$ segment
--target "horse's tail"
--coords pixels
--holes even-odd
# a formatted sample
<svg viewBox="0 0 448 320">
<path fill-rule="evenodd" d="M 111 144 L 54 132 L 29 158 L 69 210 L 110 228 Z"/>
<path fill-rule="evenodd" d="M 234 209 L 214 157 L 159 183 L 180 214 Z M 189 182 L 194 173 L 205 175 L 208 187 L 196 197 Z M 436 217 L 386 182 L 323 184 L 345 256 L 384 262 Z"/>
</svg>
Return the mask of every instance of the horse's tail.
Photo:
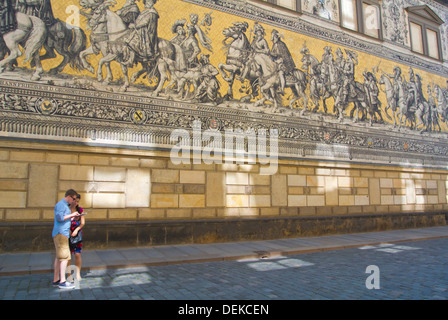
<svg viewBox="0 0 448 320">
<path fill-rule="evenodd" d="M 32 23 L 32 28 L 24 47 L 25 51 L 25 62 L 29 61 L 33 57 L 35 53 L 41 49 L 46 39 L 47 34 L 47 30 L 44 22 L 40 19 L 36 17 L 32 16 L 28 16 Z"/>
<path fill-rule="evenodd" d="M 70 66 L 75 69 L 78 70 L 82 70 L 84 69 L 82 61 L 79 55 L 79 54 L 87 48 L 87 37 L 84 31 L 80 28 L 74 27 L 76 28 L 71 29 L 72 34 L 73 38 L 72 42 L 69 47 L 68 50 L 70 57 Z"/>
</svg>

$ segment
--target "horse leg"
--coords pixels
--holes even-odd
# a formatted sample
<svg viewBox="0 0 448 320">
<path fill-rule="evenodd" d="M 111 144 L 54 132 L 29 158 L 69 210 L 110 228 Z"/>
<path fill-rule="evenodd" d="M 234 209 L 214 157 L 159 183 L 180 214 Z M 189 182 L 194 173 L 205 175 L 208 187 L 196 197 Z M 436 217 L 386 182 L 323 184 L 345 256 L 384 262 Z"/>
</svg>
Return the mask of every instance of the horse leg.
<svg viewBox="0 0 448 320">
<path fill-rule="evenodd" d="M 49 70 L 49 74 L 51 75 L 55 75 L 62 72 L 65 67 L 69 62 L 70 58 L 68 54 L 65 52 L 61 52 L 61 54 L 63 57 L 63 61 L 57 66 Z M 42 58 L 41 59 L 42 61 Z"/>
<path fill-rule="evenodd" d="M 144 68 L 143 68 L 137 71 L 132 74 L 130 82 L 131 81 L 133 83 L 137 81 L 138 78 L 146 72 L 148 71 Z"/>
<path fill-rule="evenodd" d="M 344 107 L 345 109 L 344 103 L 343 103 L 340 101 L 337 106 L 338 112 L 338 118 L 339 122 L 341 122 L 342 124 L 344 117 Z"/>
<path fill-rule="evenodd" d="M 187 82 L 185 78 L 184 79 L 183 77 L 179 79 L 177 86 L 177 94 L 173 97 L 177 98 L 181 98 L 180 99 L 184 98 L 184 94 L 186 90 L 185 89 L 186 82 Z"/>
<path fill-rule="evenodd" d="M 303 110 L 301 115 L 307 110 L 308 104 L 308 97 L 305 93 L 301 86 L 298 86 L 300 85 L 296 83 L 295 86 L 295 90 L 296 88 L 299 97 L 303 98 L 304 104 Z"/>
<path fill-rule="evenodd" d="M 87 61 L 86 57 L 95 53 L 92 46 L 90 46 L 85 50 L 80 52 L 79 57 L 83 67 L 85 69 L 92 73 L 94 73 L 95 72 L 93 67 Z"/>
<path fill-rule="evenodd" d="M 13 62 L 16 59 L 22 55 L 22 54 L 18 46 L 15 48 L 10 48 L 10 53 L 7 57 L 0 61 L 0 73 L 4 71 L 5 67 L 5 65 L 9 65 L 8 64 Z"/>
<path fill-rule="evenodd" d="M 272 103 L 273 101 L 273 111 L 276 111 L 278 109 L 278 105 L 276 97 L 276 94 L 273 86 L 271 86 L 269 90 L 271 99 L 269 99 Z"/>
<path fill-rule="evenodd" d="M 161 59 L 159 59 L 158 62 L 158 70 L 160 74 L 159 82 L 155 90 L 151 95 L 157 97 L 162 90 L 163 88 L 163 86 L 168 77 L 167 78 L 168 67 L 167 69 L 167 64 Z"/>
<path fill-rule="evenodd" d="M 324 113 L 326 114 L 328 113 L 328 109 L 326 104 L 326 100 L 329 99 L 324 96 L 322 99 Z"/>
<path fill-rule="evenodd" d="M 120 92 L 126 92 L 130 85 L 128 74 L 128 68 L 126 64 L 120 63 L 125 83 L 124 83 L 122 87 L 121 85 Z"/>
<path fill-rule="evenodd" d="M 233 99 L 233 84 L 234 82 L 235 74 L 238 69 L 237 67 L 229 66 L 222 63 L 218 65 L 218 70 L 219 70 L 222 77 L 229 85 L 227 93 L 225 96 L 226 99 L 229 100 Z"/>
<path fill-rule="evenodd" d="M 37 50 L 34 55 L 33 58 L 36 68 L 34 73 L 31 79 L 33 81 L 37 81 L 41 79 L 41 75 L 43 72 L 44 71 L 41 63 L 39 52 L 39 50 Z"/>
<path fill-rule="evenodd" d="M 104 56 L 104 57 L 99 60 L 97 72 L 97 79 L 100 83 L 101 82 L 103 81 L 103 77 L 102 70 L 103 65 L 106 65 L 106 69 L 110 68 L 110 62 L 116 59 L 117 55 L 115 54 L 110 53 L 105 55 Z M 104 83 L 107 85 L 110 81 L 109 73 L 108 71 L 106 79 L 104 79 Z"/>
<path fill-rule="evenodd" d="M 20 30 L 15 30 L 17 31 L 10 32 L 4 35 L 3 36 L 3 40 L 9 50 L 9 56 L 0 61 L 0 72 L 4 71 L 6 65 L 13 62 L 19 57 L 23 54 L 22 53 L 19 48 L 18 44 L 22 41 L 25 36 L 25 32 Z"/>
<path fill-rule="evenodd" d="M 48 39 L 47 42 L 44 44 L 45 54 L 39 59 L 44 60 L 51 59 L 56 57 L 55 48 L 50 46 L 48 43 Z"/>
</svg>

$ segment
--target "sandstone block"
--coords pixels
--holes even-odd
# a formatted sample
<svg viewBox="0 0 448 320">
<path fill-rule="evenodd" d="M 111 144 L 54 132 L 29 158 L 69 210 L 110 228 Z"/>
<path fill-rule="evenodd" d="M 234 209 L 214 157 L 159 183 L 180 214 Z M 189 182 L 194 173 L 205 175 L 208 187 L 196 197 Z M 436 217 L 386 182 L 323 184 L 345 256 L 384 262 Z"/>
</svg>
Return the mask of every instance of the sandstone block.
<svg viewBox="0 0 448 320">
<path fill-rule="evenodd" d="M 179 207 L 179 196 L 176 194 L 152 194 L 151 197 L 151 208 L 175 208 Z"/>
<path fill-rule="evenodd" d="M 27 194 L 26 192 L 12 191 L 0 191 L 0 207 L 3 208 L 26 208 L 26 200 Z"/>
<path fill-rule="evenodd" d="M 92 181 L 94 176 L 93 174 L 94 170 L 95 169 L 91 166 L 68 165 L 61 165 L 60 168 L 59 175 L 59 179 L 64 180 L 73 180 Z"/>
<path fill-rule="evenodd" d="M 205 195 L 195 194 L 183 194 L 179 195 L 179 207 L 182 208 L 198 208 L 205 207 Z"/>
<path fill-rule="evenodd" d="M 199 171 L 185 170 L 181 170 L 180 173 L 180 183 L 184 183 L 189 184 L 187 183 L 196 184 L 204 184 L 205 182 L 205 171 Z"/>
<path fill-rule="evenodd" d="M 179 172 L 178 170 L 158 169 L 152 169 L 151 172 L 151 182 L 156 183 L 178 183 L 179 181 Z"/>
<path fill-rule="evenodd" d="M 30 169 L 28 189 L 28 207 L 50 207 L 55 205 L 57 195 L 58 179 L 58 166 L 56 165 L 31 164 Z"/>
<path fill-rule="evenodd" d="M 12 162 L 0 162 L 0 178 L 3 179 L 26 179 L 28 176 L 28 164 L 26 163 Z"/>
</svg>

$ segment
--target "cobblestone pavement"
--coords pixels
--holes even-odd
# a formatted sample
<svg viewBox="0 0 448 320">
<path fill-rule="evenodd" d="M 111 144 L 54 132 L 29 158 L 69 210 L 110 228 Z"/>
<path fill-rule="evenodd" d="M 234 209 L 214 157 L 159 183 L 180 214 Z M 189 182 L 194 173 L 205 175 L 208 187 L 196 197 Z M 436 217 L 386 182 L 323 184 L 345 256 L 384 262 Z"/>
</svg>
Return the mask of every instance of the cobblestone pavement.
<svg viewBox="0 0 448 320">
<path fill-rule="evenodd" d="M 51 300 L 58 299 L 117 300 L 241 300 L 294 300 L 299 299 L 324 300 L 331 299 L 344 300 L 361 299 L 365 300 L 426 299 L 448 299 L 448 238 L 381 245 L 300 254 L 257 259 L 169 265 L 137 268 L 94 270 L 84 273 L 79 289 L 63 290 L 51 287 L 52 273 L 0 277 L 0 300 Z M 369 289 L 365 286 L 379 285 L 379 289 Z"/>
</svg>

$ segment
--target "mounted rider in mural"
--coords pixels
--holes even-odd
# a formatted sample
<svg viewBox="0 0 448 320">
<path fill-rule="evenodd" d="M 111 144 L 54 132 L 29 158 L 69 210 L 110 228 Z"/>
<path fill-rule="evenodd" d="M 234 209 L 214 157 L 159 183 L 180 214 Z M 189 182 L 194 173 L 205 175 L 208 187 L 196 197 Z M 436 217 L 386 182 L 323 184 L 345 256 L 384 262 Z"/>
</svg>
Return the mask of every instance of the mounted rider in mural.
<svg viewBox="0 0 448 320">
<path fill-rule="evenodd" d="M 271 52 L 267 41 L 265 38 L 266 33 L 264 29 L 261 25 L 256 22 L 253 29 L 254 33 L 254 37 L 251 44 L 251 48 L 252 54 L 262 54 L 270 56 Z M 252 59 L 251 62 L 246 64 L 243 68 L 242 75 L 236 78 L 242 82 L 244 82 L 251 70 L 261 76 L 260 70 L 255 63 L 254 64 Z"/>
<path fill-rule="evenodd" d="M 283 37 L 278 31 L 274 29 L 271 34 L 271 38 L 273 45 L 271 51 L 271 55 L 278 66 L 278 70 L 280 79 L 281 89 L 281 93 L 284 94 L 284 90 L 286 85 L 286 77 L 289 76 L 293 77 L 292 72 L 296 67 L 294 61 L 290 52 L 286 44 L 281 40 Z"/>
<path fill-rule="evenodd" d="M 356 97 L 357 93 L 355 79 L 355 68 L 358 63 L 357 56 L 356 52 L 349 50 L 345 49 L 346 55 L 347 57 L 343 66 L 342 73 L 343 84 L 342 85 L 342 101 L 347 101 L 349 97 L 353 98 Z"/>
<path fill-rule="evenodd" d="M 0 37 L 16 29 L 17 29 L 17 21 L 15 12 L 14 7 L 11 0 L 0 0 Z M 10 51 L 5 47 L 0 45 L 0 56 L 2 60 Z M 7 64 L 8 70 L 13 70 L 15 65 L 17 65 L 17 61 L 14 60 Z"/>
<path fill-rule="evenodd" d="M 0 35 L 2 35 L 14 30 L 17 28 L 17 21 L 13 4 L 12 5 L 12 0 L 0 0 Z"/>
<path fill-rule="evenodd" d="M 129 26 L 133 31 L 125 42 L 130 49 L 130 57 L 127 64 L 131 66 L 134 62 L 137 55 L 139 60 L 146 61 L 150 63 L 155 61 L 159 53 L 158 50 L 158 23 L 159 15 L 154 6 L 157 0 L 145 0 L 145 8 L 138 16 L 135 21 L 135 24 Z"/>
<path fill-rule="evenodd" d="M 56 51 L 65 58 L 61 63 L 50 70 L 50 74 L 55 74 L 63 71 L 68 62 L 75 69 L 83 69 L 82 64 L 79 58 L 79 53 L 86 48 L 86 36 L 83 30 L 78 27 L 72 26 L 54 17 L 51 0 L 17 0 L 16 5 L 16 10 L 30 16 L 35 16 L 44 22 L 47 30 L 47 36 L 44 45 L 45 51 L 45 55 L 41 57 L 41 60 L 57 58 Z M 34 67 L 34 61 L 30 64 Z"/>
<path fill-rule="evenodd" d="M 382 118 L 380 107 L 381 107 L 381 103 L 378 97 L 379 93 L 379 89 L 377 84 L 377 80 L 372 72 L 363 72 L 364 80 L 364 89 L 367 99 L 366 98 L 369 111 L 370 119 L 370 125 L 374 120 L 378 122 L 377 115 L 379 118 L 379 122 L 384 123 L 383 116 Z"/>
<path fill-rule="evenodd" d="M 422 124 L 423 126 L 422 131 L 428 127 L 428 121 L 429 106 L 427 100 L 424 98 L 423 93 L 421 78 L 419 74 L 415 75 L 414 71 L 411 67 L 409 70 L 409 81 L 407 85 L 408 91 L 407 100 L 407 104 L 408 112 L 411 114 L 413 118 L 419 121 L 418 123 L 412 123 L 410 128 L 416 128 Z"/>
<path fill-rule="evenodd" d="M 17 7 L 16 5 L 17 10 L 28 15 L 37 17 L 44 21 L 47 27 L 53 25 L 56 21 L 55 17 L 54 17 L 52 8 L 51 4 L 51 0 L 17 0 Z"/>
</svg>

